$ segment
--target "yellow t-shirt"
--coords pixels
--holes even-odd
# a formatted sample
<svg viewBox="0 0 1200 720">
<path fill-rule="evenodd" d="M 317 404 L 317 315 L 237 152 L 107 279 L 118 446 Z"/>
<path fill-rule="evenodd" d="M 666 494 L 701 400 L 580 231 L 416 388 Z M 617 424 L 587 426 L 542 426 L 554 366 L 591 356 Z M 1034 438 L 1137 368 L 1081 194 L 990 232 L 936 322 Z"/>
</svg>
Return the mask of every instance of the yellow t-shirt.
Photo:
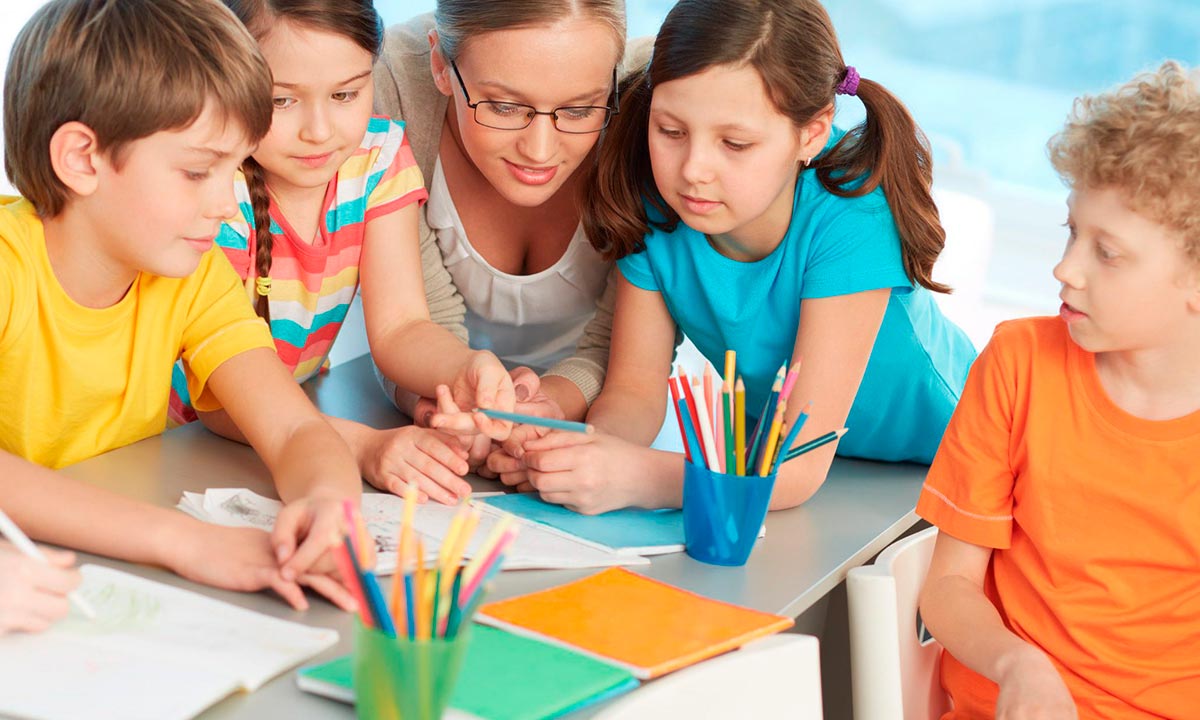
<svg viewBox="0 0 1200 720">
<path fill-rule="evenodd" d="M 189 389 L 198 409 L 213 410 L 220 406 L 205 388 L 209 375 L 227 359 L 253 348 L 274 348 L 270 333 L 248 304 L 240 280 L 218 247 L 204 254 L 196 272 L 185 278 L 168 278 L 141 273 L 122 300 L 109 308 L 91 309 L 74 302 L 61 287 L 49 263 L 41 221 L 28 201 L 5 197 L 0 200 L 0 448 L 47 467 L 61 467 L 162 432 L 165 426 L 172 368 L 181 355 L 187 363 Z"/>
</svg>

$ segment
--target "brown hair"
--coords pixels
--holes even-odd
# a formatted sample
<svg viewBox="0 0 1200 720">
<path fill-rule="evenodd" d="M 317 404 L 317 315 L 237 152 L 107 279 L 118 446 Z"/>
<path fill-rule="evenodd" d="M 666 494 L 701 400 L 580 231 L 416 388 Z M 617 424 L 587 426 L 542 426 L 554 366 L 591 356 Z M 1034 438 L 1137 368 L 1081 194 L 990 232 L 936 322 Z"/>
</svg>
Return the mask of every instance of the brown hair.
<svg viewBox="0 0 1200 720">
<path fill-rule="evenodd" d="M 1096 188 L 1118 187 L 1131 209 L 1181 235 L 1187 256 L 1200 264 L 1200 152 L 1200 75 L 1170 60 L 1153 72 L 1142 73 L 1123 85 L 1102 94 L 1077 98 L 1065 127 L 1048 142 L 1049 157 L 1055 169 L 1068 185 Z"/>
<path fill-rule="evenodd" d="M 258 41 L 268 35 L 277 22 L 286 20 L 300 26 L 339 35 L 348 39 L 376 58 L 380 54 L 383 38 L 383 24 L 371 0 L 223 0 Z M 269 197 L 266 186 L 264 169 L 250 156 L 242 165 L 253 210 L 256 249 L 255 264 L 257 278 L 268 279 L 272 264 L 273 237 L 270 230 Z M 269 322 L 270 316 L 268 294 L 259 293 L 257 297 L 256 312 Z M 272 93 L 268 88 L 267 97 Z"/>
<path fill-rule="evenodd" d="M 435 24 L 438 34 L 439 48 L 446 60 L 455 60 L 471 37 L 493 31 L 552 23 L 575 16 L 590 17 L 609 25 L 617 42 L 618 49 L 623 54 L 626 35 L 626 20 L 624 0 L 506 0 L 499 2 L 492 0 L 438 0 L 435 11 Z"/>
<path fill-rule="evenodd" d="M 848 73 L 830 19 L 818 0 L 681 0 L 668 14 L 657 37 L 649 66 L 626 80 L 621 93 L 620 110 L 600 147 L 597 160 L 584 183 L 583 222 L 590 241 L 606 259 L 617 259 L 644 249 L 644 238 L 652 226 L 643 204 L 643 197 L 665 219 L 652 225 L 671 232 L 681 220 L 655 189 L 648 150 L 648 124 L 652 87 L 722 65 L 747 65 L 757 70 L 776 109 L 799 125 L 807 123 L 834 102 L 835 88 Z M 828 191 L 841 197 L 859 197 L 882 187 L 899 231 L 904 268 L 911 281 L 935 291 L 948 292 L 949 288 L 931 280 L 932 266 L 944 246 L 945 234 L 931 196 L 932 168 L 928 142 L 903 104 L 880 84 L 864 78 L 858 82 L 857 95 L 866 108 L 866 121 L 846 133 L 835 145 L 812 162 L 819 180 Z"/>
<path fill-rule="evenodd" d="M 185 128 L 199 117 L 209 101 L 228 120 L 238 124 L 251 142 L 256 142 L 268 132 L 272 116 L 269 71 L 252 38 L 228 10 L 213 0 L 54 0 L 38 10 L 17 37 L 10 57 L 4 87 L 5 169 L 13 184 L 45 218 L 60 214 L 71 194 L 55 173 L 48 153 L 51 138 L 63 124 L 78 120 L 96 133 L 98 145 L 119 168 L 122 150 L 130 143 L 160 131 Z"/>
</svg>

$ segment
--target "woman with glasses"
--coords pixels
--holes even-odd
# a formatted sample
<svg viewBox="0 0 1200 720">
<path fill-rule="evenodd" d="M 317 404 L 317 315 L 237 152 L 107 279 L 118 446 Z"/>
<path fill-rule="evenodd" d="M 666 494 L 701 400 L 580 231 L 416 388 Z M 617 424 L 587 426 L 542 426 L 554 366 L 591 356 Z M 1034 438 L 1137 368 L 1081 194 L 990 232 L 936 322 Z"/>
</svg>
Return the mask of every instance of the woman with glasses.
<svg viewBox="0 0 1200 720">
<path fill-rule="evenodd" d="M 420 214 L 421 262 L 428 316 L 453 332 L 465 343 L 447 354 L 483 349 L 494 352 L 514 370 L 519 411 L 554 417 L 581 418 L 600 390 L 606 368 L 613 298 L 611 266 L 592 248 L 580 225 L 580 168 L 591 164 L 602 132 L 618 109 L 615 88 L 624 67 L 646 63 L 650 43 L 639 43 L 640 58 L 626 58 L 624 3 L 620 0 L 550 1 L 513 4 L 479 0 L 440 0 L 435 11 L 388 29 L 376 81 L 376 108 L 404 123 L 430 196 Z M 388 395 L 422 424 L 434 416 L 435 402 L 407 393 L 414 370 L 377 360 Z M 472 466 L 478 466 L 490 448 L 483 437 L 472 451 Z M 428 365 L 434 368 L 451 359 L 431 352 Z"/>
</svg>

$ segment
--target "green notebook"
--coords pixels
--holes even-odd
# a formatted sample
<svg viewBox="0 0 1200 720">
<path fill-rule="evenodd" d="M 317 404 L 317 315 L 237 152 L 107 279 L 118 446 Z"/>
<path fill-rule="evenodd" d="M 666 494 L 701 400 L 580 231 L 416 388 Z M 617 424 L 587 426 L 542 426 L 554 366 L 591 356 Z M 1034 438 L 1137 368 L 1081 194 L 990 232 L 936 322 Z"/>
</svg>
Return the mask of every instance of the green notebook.
<svg viewBox="0 0 1200 720">
<path fill-rule="evenodd" d="M 556 717 L 635 688 L 639 683 L 628 671 L 569 650 L 476 623 L 472 628 L 471 642 L 451 705 L 451 710 L 491 720 L 533 720 Z M 353 703 L 351 657 L 345 656 L 332 661 L 299 669 L 296 683 L 303 690 L 345 702 Z"/>
</svg>

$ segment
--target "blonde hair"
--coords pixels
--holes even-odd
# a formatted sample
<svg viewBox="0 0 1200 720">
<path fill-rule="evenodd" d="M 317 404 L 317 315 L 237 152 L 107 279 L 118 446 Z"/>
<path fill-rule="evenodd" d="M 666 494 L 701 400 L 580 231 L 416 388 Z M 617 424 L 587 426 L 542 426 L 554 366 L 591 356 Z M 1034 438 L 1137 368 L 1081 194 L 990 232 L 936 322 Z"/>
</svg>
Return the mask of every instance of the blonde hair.
<svg viewBox="0 0 1200 720">
<path fill-rule="evenodd" d="M 1153 72 L 1147 72 L 1108 92 L 1078 98 L 1064 128 L 1048 142 L 1048 154 L 1055 169 L 1068 185 L 1095 188 L 1119 188 L 1132 210 L 1180 235 L 1187 255 L 1200 264 L 1200 75 L 1170 60 Z"/>
<path fill-rule="evenodd" d="M 64 123 L 79 121 L 95 131 L 99 148 L 120 165 L 121 150 L 130 143 L 160 131 L 185 128 L 197 119 L 210 101 L 225 121 L 234 121 L 254 143 L 268 132 L 272 115 L 270 72 L 253 39 L 228 9 L 214 0 L 55 0 L 40 8 L 16 37 L 4 85 L 5 169 L 13 184 L 45 218 L 61 213 L 71 193 L 55 174 L 49 154 L 50 139 Z"/>
</svg>

